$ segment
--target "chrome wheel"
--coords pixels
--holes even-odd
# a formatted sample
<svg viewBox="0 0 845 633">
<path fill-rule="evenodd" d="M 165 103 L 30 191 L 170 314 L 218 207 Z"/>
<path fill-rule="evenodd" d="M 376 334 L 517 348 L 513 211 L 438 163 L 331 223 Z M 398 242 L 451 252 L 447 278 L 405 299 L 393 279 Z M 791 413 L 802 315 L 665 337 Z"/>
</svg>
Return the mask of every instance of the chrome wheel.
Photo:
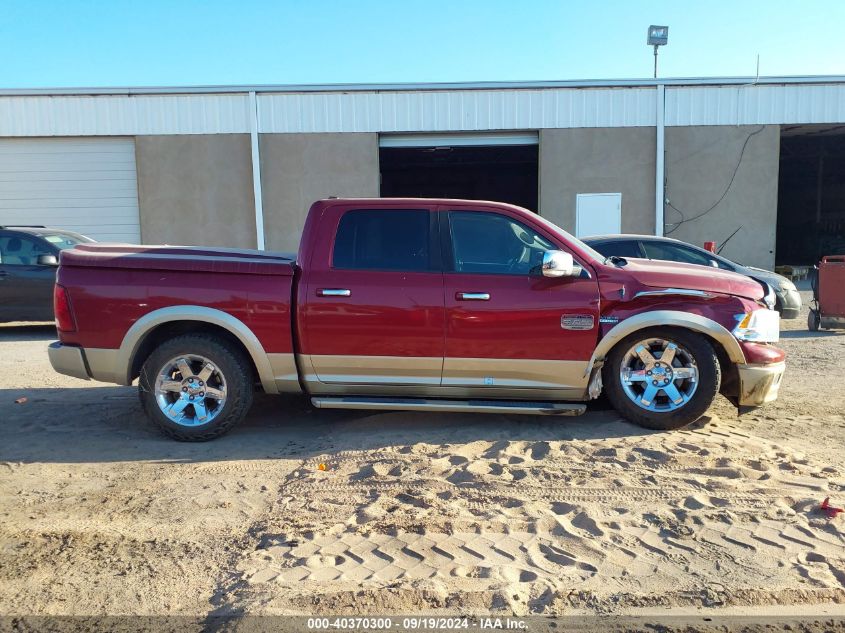
<svg viewBox="0 0 845 633">
<path fill-rule="evenodd" d="M 620 368 L 620 381 L 624 392 L 631 401 L 644 410 L 659 412 L 670 412 L 681 408 L 693 397 L 698 385 L 698 369 L 695 359 L 689 351 L 673 342 L 658 338 L 653 338 L 638 342 L 624 354 Z"/>
<path fill-rule="evenodd" d="M 183 426 L 198 426 L 207 424 L 216 418 L 222 411 L 226 400 L 226 381 L 221 371 L 207 358 L 197 355 L 182 355 L 172 359 L 163 365 L 157 376 L 154 388 L 156 401 L 161 411 L 176 424 Z"/>
</svg>

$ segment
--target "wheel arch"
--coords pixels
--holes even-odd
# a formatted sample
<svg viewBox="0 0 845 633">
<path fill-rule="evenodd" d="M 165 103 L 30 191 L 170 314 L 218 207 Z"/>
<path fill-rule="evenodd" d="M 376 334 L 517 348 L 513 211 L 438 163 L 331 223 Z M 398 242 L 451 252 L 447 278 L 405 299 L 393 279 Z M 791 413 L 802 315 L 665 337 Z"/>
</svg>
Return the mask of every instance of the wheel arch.
<svg viewBox="0 0 845 633">
<path fill-rule="evenodd" d="M 140 371 L 140 366 L 157 344 L 173 336 L 199 331 L 217 333 L 222 335 L 240 347 L 250 362 L 265 392 L 270 393 L 278 393 L 273 370 L 267 354 L 257 337 L 243 322 L 230 314 L 213 308 L 185 305 L 187 306 L 171 306 L 153 311 L 145 315 L 135 322 L 125 335 L 118 352 L 117 367 L 126 368 L 125 384 L 130 384 Z"/>
<path fill-rule="evenodd" d="M 683 329 L 704 335 L 713 343 L 721 362 L 723 357 L 732 364 L 745 364 L 745 357 L 739 343 L 727 329 L 711 319 L 691 313 L 667 310 L 659 310 L 637 314 L 618 323 L 599 341 L 588 367 L 592 368 L 599 362 L 603 362 L 612 349 L 624 338 L 641 330 L 656 327 L 670 327 Z"/>
</svg>

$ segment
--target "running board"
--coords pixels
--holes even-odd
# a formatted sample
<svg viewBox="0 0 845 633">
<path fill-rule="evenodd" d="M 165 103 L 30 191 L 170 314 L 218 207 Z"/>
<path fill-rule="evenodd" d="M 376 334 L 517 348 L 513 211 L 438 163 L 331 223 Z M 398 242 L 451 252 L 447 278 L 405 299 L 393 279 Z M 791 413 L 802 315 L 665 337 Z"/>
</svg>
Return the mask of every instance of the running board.
<svg viewBox="0 0 845 633">
<path fill-rule="evenodd" d="M 347 397 L 312 397 L 311 402 L 315 408 L 402 411 L 423 411 L 497 413 L 571 416 L 582 415 L 586 410 L 586 405 L 554 402 L 533 402 L 482 400 L 458 400 L 370 397 Z"/>
</svg>

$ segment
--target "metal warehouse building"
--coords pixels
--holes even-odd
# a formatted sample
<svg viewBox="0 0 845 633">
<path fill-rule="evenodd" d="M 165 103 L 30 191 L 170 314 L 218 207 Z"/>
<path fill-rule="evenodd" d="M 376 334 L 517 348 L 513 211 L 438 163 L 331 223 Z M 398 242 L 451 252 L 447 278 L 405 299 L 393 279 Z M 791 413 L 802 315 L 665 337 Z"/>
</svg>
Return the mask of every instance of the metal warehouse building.
<svg viewBox="0 0 845 633">
<path fill-rule="evenodd" d="M 821 253 L 845 252 L 845 77 L 631 81 L 47 90 L 0 90 L 0 224 L 42 224 L 76 230 L 100 240 L 180 244 L 205 244 L 295 251 L 309 203 L 324 196 L 436 196 L 502 200 L 526 206 L 578 235 L 606 232 L 665 234 L 698 244 L 706 240 L 722 241 L 739 229 L 722 254 L 749 265 L 809 264 Z"/>
</svg>

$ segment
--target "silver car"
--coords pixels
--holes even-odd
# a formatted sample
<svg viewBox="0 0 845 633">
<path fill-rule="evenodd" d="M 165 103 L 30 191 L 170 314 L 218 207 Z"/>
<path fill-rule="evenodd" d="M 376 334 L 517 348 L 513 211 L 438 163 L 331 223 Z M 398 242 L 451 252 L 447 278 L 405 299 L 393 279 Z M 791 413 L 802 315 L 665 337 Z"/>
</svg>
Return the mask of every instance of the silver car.
<svg viewBox="0 0 845 633">
<path fill-rule="evenodd" d="M 788 279 L 771 271 L 739 264 L 701 248 L 675 239 L 653 236 L 624 234 L 626 235 L 607 235 L 586 237 L 581 239 L 603 255 L 673 261 L 714 267 L 739 273 L 770 285 L 776 294 L 776 308 L 784 319 L 792 319 L 798 317 L 801 307 L 801 297 L 795 285 Z"/>
</svg>

